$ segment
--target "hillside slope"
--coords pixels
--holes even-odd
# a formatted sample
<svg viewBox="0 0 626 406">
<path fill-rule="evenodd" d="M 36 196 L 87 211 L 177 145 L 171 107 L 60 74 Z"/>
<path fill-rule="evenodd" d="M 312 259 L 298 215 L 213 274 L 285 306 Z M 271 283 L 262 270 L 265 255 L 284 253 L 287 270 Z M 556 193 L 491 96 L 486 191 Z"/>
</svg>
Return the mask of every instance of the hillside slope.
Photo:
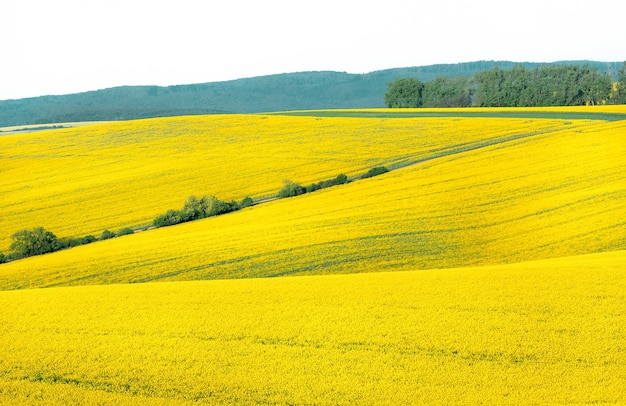
<svg viewBox="0 0 626 406">
<path fill-rule="evenodd" d="M 626 300 L 626 251 L 479 268 L 284 278 L 140 284 L 41 289 L 0 292 L 0 404 L 119 404 L 123 405 L 220 404 L 343 404 L 623 404 L 626 400 L 626 345 L 623 320 Z"/>
<path fill-rule="evenodd" d="M 388 127 L 413 128 L 412 137 L 400 138 L 403 132 L 383 131 L 387 141 L 376 160 L 377 143 L 350 144 L 349 156 L 364 156 L 372 162 L 412 162 L 416 164 L 373 178 L 289 199 L 279 200 L 223 216 L 156 230 L 6 264 L 0 267 L 0 289 L 11 289 L 68 285 L 272 276 L 412 270 L 506 263 L 626 249 L 626 142 L 626 121 L 558 120 L 476 118 L 386 119 Z M 315 161 L 302 167 L 309 181 L 319 163 Z M 443 129 L 416 137 L 415 126 Z M 355 125 L 384 119 L 346 119 Z M 354 163 L 340 159 L 330 172 Z M 344 145 L 340 135 L 325 145 Z M 327 125 L 334 122 L 308 117 Z M 322 161 L 333 162 L 327 154 Z M 394 142 L 404 148 L 394 149 Z"/>
<path fill-rule="evenodd" d="M 244 113 L 306 109 L 384 107 L 383 99 L 388 83 L 399 77 L 416 77 L 423 81 L 430 81 L 439 76 L 473 76 L 477 71 L 488 70 L 497 65 L 503 69 L 509 69 L 516 63 L 508 61 L 479 61 L 470 63 L 446 64 L 391 69 L 362 74 L 350 74 L 342 72 L 306 72 L 288 73 L 227 81 L 162 87 L 158 86 L 125 86 L 68 95 L 52 96 L 0 101 L 0 127 L 19 125 L 81 121 L 104 121 L 197 114 L 230 113 Z M 608 69 L 615 74 L 622 62 L 565 61 L 553 64 L 587 64 L 605 73 Z M 522 63 L 524 67 L 531 69 L 542 64 L 536 63 Z"/>
<path fill-rule="evenodd" d="M 61 236 L 81 237 L 88 234 L 99 235 L 106 228 L 113 230 L 149 224 L 155 217 L 168 209 L 179 208 L 188 196 L 212 194 L 223 200 L 276 195 L 286 178 L 306 184 L 333 178 L 343 172 L 350 176 L 363 173 L 375 165 L 394 166 L 431 158 L 455 151 L 511 138 L 589 125 L 587 121 L 541 120 L 480 120 L 458 118 L 392 119 L 382 118 L 296 117 L 246 115 L 214 115 L 144 120 L 0 137 L 0 170 L 4 174 L 0 180 L 0 193 L 3 197 L 0 207 L 0 251 L 8 248 L 11 235 L 21 229 L 43 226 Z"/>
</svg>

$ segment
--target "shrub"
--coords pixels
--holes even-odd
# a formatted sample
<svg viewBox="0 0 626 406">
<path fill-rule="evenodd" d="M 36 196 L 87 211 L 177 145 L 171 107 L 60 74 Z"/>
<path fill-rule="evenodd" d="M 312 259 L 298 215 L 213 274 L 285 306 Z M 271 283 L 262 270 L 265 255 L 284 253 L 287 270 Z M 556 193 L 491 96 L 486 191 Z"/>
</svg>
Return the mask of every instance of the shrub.
<svg viewBox="0 0 626 406">
<path fill-rule="evenodd" d="M 155 227 L 161 227 L 174 225 L 182 222 L 181 213 L 176 210 L 168 210 L 165 214 L 157 216 L 153 222 Z"/>
<path fill-rule="evenodd" d="M 348 178 L 347 175 L 343 174 L 339 174 L 334 180 L 334 184 L 337 185 L 344 184 L 348 182 Z"/>
<path fill-rule="evenodd" d="M 223 214 L 234 211 L 239 209 L 239 205 L 234 201 L 228 202 L 224 202 L 220 200 L 213 196 L 208 196 L 210 197 L 205 197 L 208 203 L 207 216 L 215 216 Z"/>
<path fill-rule="evenodd" d="M 97 241 L 97 239 L 96 237 L 92 235 L 88 235 L 79 239 L 80 245 L 83 245 L 92 243 Z"/>
<path fill-rule="evenodd" d="M 362 176 L 362 179 L 368 178 L 380 175 L 385 173 L 389 171 L 386 167 L 382 166 L 378 167 L 375 167 L 371 169 L 366 173 Z"/>
<path fill-rule="evenodd" d="M 243 199 L 240 204 L 239 203 L 240 208 L 245 208 L 254 205 L 254 202 L 252 198 L 251 197 L 247 197 Z"/>
<path fill-rule="evenodd" d="M 315 183 L 305 188 L 307 193 L 313 192 L 322 188 L 321 184 L 319 183 Z"/>
<path fill-rule="evenodd" d="M 70 248 L 91 243 L 97 241 L 97 238 L 92 235 L 87 236 L 78 238 L 62 238 L 57 241 L 57 248 L 58 250 Z"/>
<path fill-rule="evenodd" d="M 345 174 L 340 174 L 335 178 L 330 180 L 320 181 L 322 182 L 312 184 L 305 189 L 306 192 L 313 192 L 317 190 L 334 186 L 342 184 L 347 183 L 348 179 Z"/>
<path fill-rule="evenodd" d="M 239 210 L 241 208 L 238 202 L 234 201 L 229 202 L 225 202 L 221 212 L 218 214 L 223 214 Z"/>
<path fill-rule="evenodd" d="M 117 232 L 117 235 L 118 237 L 121 236 L 132 234 L 134 233 L 134 230 L 130 228 L 123 228 Z"/>
<path fill-rule="evenodd" d="M 7 258 L 1 251 L 0 253 L 0 264 L 6 263 L 7 262 Z"/>
<path fill-rule="evenodd" d="M 57 240 L 57 248 L 58 250 L 70 248 L 79 245 L 79 241 L 80 240 L 67 237 L 65 237 Z"/>
<path fill-rule="evenodd" d="M 300 185 L 289 180 L 286 180 L 283 188 L 279 191 L 278 196 L 280 198 L 284 198 L 296 196 L 306 193 L 306 189 Z"/>
<path fill-rule="evenodd" d="M 188 198 L 180 211 L 174 210 L 168 210 L 165 214 L 157 216 L 152 223 L 156 227 L 168 226 L 213 216 L 223 214 L 240 209 L 241 207 L 236 201 L 224 202 L 213 196 L 204 196 L 200 199 L 193 195 Z M 243 201 L 250 205 L 252 204 L 252 198 L 247 198 Z"/>
<path fill-rule="evenodd" d="M 112 238 L 116 236 L 116 234 L 111 231 L 107 229 L 108 230 L 104 230 L 100 237 L 100 240 L 106 240 Z"/>
</svg>

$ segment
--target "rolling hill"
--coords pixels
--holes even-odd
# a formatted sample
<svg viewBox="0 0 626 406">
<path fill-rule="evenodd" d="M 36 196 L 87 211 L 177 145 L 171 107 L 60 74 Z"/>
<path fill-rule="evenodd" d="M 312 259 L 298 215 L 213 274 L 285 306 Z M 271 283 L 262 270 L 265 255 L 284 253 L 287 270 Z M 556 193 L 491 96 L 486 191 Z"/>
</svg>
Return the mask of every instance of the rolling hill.
<svg viewBox="0 0 626 406">
<path fill-rule="evenodd" d="M 398 169 L 385 175 L 289 199 L 275 201 L 228 215 L 157 230 L 2 265 L 0 284 L 5 289 L 81 284 L 275 276 L 289 274 L 344 273 L 486 265 L 624 249 L 626 198 L 624 157 L 626 121 L 474 117 L 465 118 L 460 110 L 457 117 L 377 118 L 308 117 L 277 115 L 187 117 L 144 120 L 13 136 L 1 139 L 4 177 L 3 244 L 8 248 L 10 235 L 19 229 L 43 226 L 61 236 L 99 235 L 105 228 L 146 225 L 158 214 L 180 206 L 188 195 L 213 194 L 225 200 L 275 195 L 285 179 L 307 184 L 345 173 L 352 177 L 374 166 L 385 165 Z M 623 113 L 623 105 L 600 108 L 569 108 L 568 112 L 585 111 Z"/>
<path fill-rule="evenodd" d="M 306 109 L 384 107 L 383 98 L 388 83 L 399 77 L 416 77 L 423 81 L 430 81 L 439 76 L 473 76 L 477 71 L 488 70 L 497 65 L 503 69 L 509 69 L 516 63 L 508 61 L 480 61 L 456 64 L 445 64 L 391 69 L 362 74 L 350 74 L 343 72 L 302 72 L 281 74 L 219 82 L 161 87 L 157 86 L 124 86 L 75 94 L 0 101 L 0 127 L 20 125 L 85 121 L 106 121 L 195 114 L 235 113 L 247 113 Z M 622 62 L 566 61 L 553 64 L 587 64 L 604 72 L 616 73 Z M 531 69 L 543 64 L 526 62 L 522 66 Z"/>
</svg>

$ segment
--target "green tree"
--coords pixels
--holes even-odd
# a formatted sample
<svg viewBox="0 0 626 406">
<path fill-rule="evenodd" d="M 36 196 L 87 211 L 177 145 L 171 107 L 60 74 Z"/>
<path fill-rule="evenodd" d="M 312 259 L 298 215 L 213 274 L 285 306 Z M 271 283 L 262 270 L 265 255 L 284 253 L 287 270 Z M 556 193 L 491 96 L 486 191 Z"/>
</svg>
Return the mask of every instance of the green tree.
<svg viewBox="0 0 626 406">
<path fill-rule="evenodd" d="M 181 223 L 182 221 L 180 212 L 176 210 L 168 210 L 165 214 L 157 216 L 154 220 L 153 223 L 155 227 L 160 227 L 169 226 Z"/>
<path fill-rule="evenodd" d="M 492 70 L 477 72 L 474 77 L 474 81 L 476 82 L 476 91 L 475 104 L 480 107 L 498 107 L 506 105 L 504 90 L 505 72 L 496 66 Z"/>
<path fill-rule="evenodd" d="M 7 261 L 7 257 L 3 254 L 5 253 L 0 252 L 0 264 L 6 263 Z"/>
<path fill-rule="evenodd" d="M 12 235 L 12 240 L 11 249 L 18 257 L 25 257 L 42 254 L 55 251 L 59 248 L 57 237 L 51 232 L 46 230 L 42 227 L 38 227 L 32 230 L 21 230 Z"/>
<path fill-rule="evenodd" d="M 234 201 L 229 202 L 225 202 L 220 200 L 213 196 L 203 197 L 206 202 L 207 206 L 207 216 L 215 216 L 228 213 L 239 209 L 240 207 L 238 203 Z"/>
<path fill-rule="evenodd" d="M 590 105 L 604 104 L 608 101 L 610 94 L 612 85 L 611 83 L 611 79 L 608 75 L 599 73 L 596 68 L 590 69 L 585 64 L 582 78 L 578 81 L 583 94 L 584 103 Z"/>
<path fill-rule="evenodd" d="M 289 180 L 285 180 L 285 184 L 278 194 L 278 198 L 284 198 L 296 196 L 306 193 L 306 189 L 300 185 Z"/>
<path fill-rule="evenodd" d="M 564 65 L 543 65 L 531 71 L 526 70 L 522 65 L 517 65 L 509 70 L 500 70 L 497 66 L 491 70 L 476 73 L 474 80 L 476 87 L 475 106 L 522 106 L 526 107 L 537 106 L 599 104 L 607 102 L 611 95 L 611 78 L 594 67 L 562 64 Z"/>
<path fill-rule="evenodd" d="M 471 105 L 471 89 L 470 78 L 464 77 L 443 77 L 441 76 L 425 84 L 423 95 L 423 107 L 466 107 Z"/>
<path fill-rule="evenodd" d="M 626 104 L 626 60 L 622 65 L 618 71 L 618 82 L 616 86 L 616 98 L 615 102 L 618 104 Z"/>
<path fill-rule="evenodd" d="M 196 196 L 192 195 L 186 201 L 181 212 L 181 218 L 182 222 L 190 221 L 203 218 L 208 215 L 209 207 L 211 203 L 207 197 L 203 197 L 199 199 Z"/>
<path fill-rule="evenodd" d="M 424 88 L 424 84 L 419 80 L 415 78 L 398 78 L 388 84 L 388 89 L 384 96 L 384 103 L 390 108 L 414 108 L 422 106 L 422 95 Z"/>
<path fill-rule="evenodd" d="M 530 77 L 530 73 L 521 64 L 517 64 L 509 71 L 505 71 L 504 78 L 502 85 L 502 90 L 503 96 L 502 101 L 504 105 L 511 106 L 525 106 L 526 104 L 524 97 L 525 90 L 529 87 Z"/>
</svg>

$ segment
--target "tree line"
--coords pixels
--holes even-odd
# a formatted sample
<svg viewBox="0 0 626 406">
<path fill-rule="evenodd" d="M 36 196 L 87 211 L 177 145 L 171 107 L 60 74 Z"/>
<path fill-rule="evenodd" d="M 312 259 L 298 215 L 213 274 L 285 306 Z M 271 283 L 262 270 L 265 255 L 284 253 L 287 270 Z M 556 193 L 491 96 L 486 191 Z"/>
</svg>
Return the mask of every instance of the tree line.
<svg viewBox="0 0 626 406">
<path fill-rule="evenodd" d="M 454 76 L 440 77 L 425 83 L 415 78 L 399 78 L 389 83 L 383 99 L 387 107 L 403 108 L 410 107 L 523 107 L 622 104 L 626 103 L 626 61 L 617 71 L 616 77 L 600 71 L 595 67 L 572 65 L 542 65 L 530 70 L 519 64 L 505 71 L 497 66 L 489 70 L 478 72 L 471 77 Z"/>
<path fill-rule="evenodd" d="M 100 240 L 104 240 L 134 233 L 135 231 L 130 228 L 123 228 L 117 232 L 113 232 L 107 229 L 98 237 L 91 235 L 75 238 L 58 238 L 53 232 L 49 231 L 42 227 L 37 227 L 31 230 L 27 229 L 19 230 L 11 236 L 12 242 L 10 248 L 11 252 L 7 255 L 0 252 L 0 263 L 26 258 L 27 257 L 49 253 L 82 245 L 89 244 Z"/>
<path fill-rule="evenodd" d="M 136 233 L 132 228 L 123 228 L 116 233 L 105 229 L 99 238 L 92 235 L 76 238 L 59 238 L 52 232 L 42 227 L 37 227 L 31 230 L 24 229 L 12 234 L 11 252 L 7 255 L 0 252 L 0 264 L 11 261 L 44 254 L 121 236 Z M 153 228 L 164 227 L 224 214 L 255 205 L 254 199 L 247 197 L 240 202 L 233 201 L 229 202 L 222 201 L 213 196 L 204 196 L 199 198 L 191 194 L 187 199 L 180 210 L 169 209 L 163 214 L 157 216 L 152 223 Z M 341 174 L 334 178 L 316 183 L 305 187 L 290 181 L 285 181 L 285 185 L 280 189 L 275 198 L 284 198 L 291 197 L 350 182 L 346 174 Z M 371 169 L 359 178 L 363 179 L 389 172 L 385 166 L 378 166 Z"/>
</svg>

